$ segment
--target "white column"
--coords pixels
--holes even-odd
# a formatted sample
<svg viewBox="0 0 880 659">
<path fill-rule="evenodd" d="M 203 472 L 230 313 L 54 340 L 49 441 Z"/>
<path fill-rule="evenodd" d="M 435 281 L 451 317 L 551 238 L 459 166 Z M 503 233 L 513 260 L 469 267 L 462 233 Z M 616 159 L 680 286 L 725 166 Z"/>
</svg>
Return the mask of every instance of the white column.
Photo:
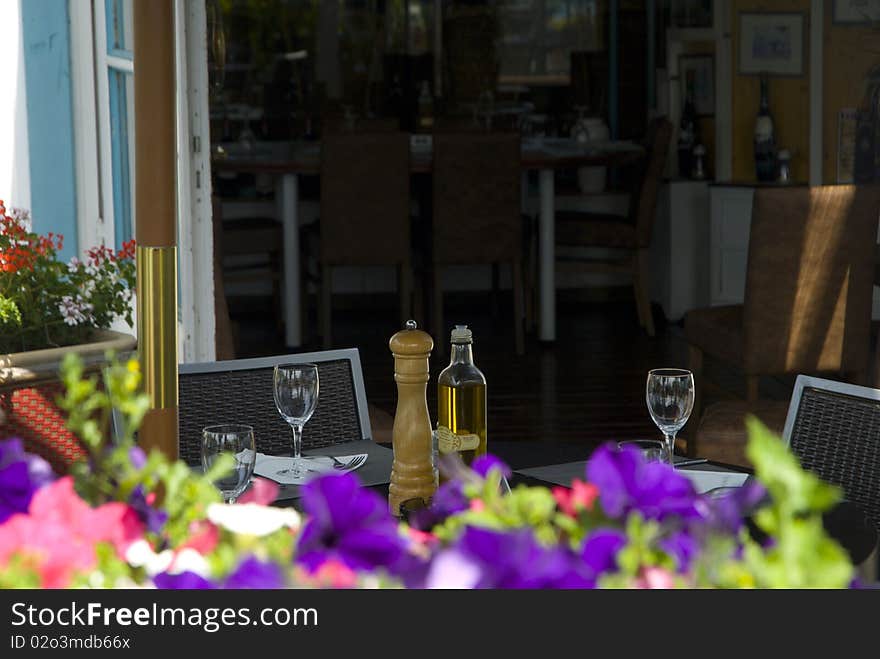
<svg viewBox="0 0 880 659">
<path fill-rule="evenodd" d="M 21 7 L 20 2 L 0 2 L 0 25 L 4 26 L 3 38 L 0 42 L 0 87 L 4 94 L 4 102 L 0 104 L 0 197 L 9 207 L 31 208 L 30 187 L 28 127 L 26 105 L 24 54 L 22 40 Z"/>
<path fill-rule="evenodd" d="M 554 174 L 553 169 L 542 169 L 539 173 L 540 205 L 539 228 L 539 267 L 540 317 L 539 336 L 542 341 L 554 341 L 556 337 L 555 322 L 555 222 L 554 199 L 555 195 Z"/>
</svg>

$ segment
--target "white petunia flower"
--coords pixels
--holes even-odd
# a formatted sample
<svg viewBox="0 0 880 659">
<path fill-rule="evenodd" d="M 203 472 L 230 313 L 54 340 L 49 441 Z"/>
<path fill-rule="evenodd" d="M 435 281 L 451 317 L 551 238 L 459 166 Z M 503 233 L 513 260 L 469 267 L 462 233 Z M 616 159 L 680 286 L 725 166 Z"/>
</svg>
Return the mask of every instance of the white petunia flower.
<svg viewBox="0 0 880 659">
<path fill-rule="evenodd" d="M 269 507 L 253 503 L 245 504 L 211 504 L 207 510 L 207 517 L 211 522 L 236 534 L 263 536 L 270 534 L 282 528 L 298 529 L 301 522 L 301 516 L 295 510 Z"/>
<path fill-rule="evenodd" d="M 125 555 L 126 560 L 132 567 L 143 567 L 145 571 L 150 577 L 163 573 L 177 574 L 188 571 L 204 577 L 209 576 L 209 567 L 205 558 L 198 552 L 191 548 L 186 548 L 176 553 L 169 549 L 157 554 L 146 540 L 141 539 L 132 543 L 128 548 Z"/>
<path fill-rule="evenodd" d="M 71 274 L 75 273 L 82 264 L 82 262 L 75 256 L 71 258 L 68 264 L 68 272 Z"/>
</svg>

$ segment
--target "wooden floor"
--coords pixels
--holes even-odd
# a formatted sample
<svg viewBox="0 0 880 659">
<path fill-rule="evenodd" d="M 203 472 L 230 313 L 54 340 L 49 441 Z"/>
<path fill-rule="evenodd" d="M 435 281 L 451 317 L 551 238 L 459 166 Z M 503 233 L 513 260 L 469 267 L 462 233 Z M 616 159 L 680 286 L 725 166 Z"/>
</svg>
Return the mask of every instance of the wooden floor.
<svg viewBox="0 0 880 659">
<path fill-rule="evenodd" d="M 634 302 L 623 291 L 616 301 L 594 302 L 575 301 L 560 294 L 556 343 L 543 344 L 533 335 L 527 337 L 525 356 L 516 356 L 510 314 L 492 317 L 485 296 L 450 295 L 445 311 L 447 327 L 466 322 L 474 332 L 474 361 L 487 377 L 489 441 L 533 440 L 583 445 L 586 453 L 603 441 L 660 437 L 645 407 L 645 386 L 647 371 L 659 367 L 687 367 L 687 348 L 680 325 L 665 323 L 657 308 L 657 337 L 649 338 L 638 326 Z M 396 396 L 389 339 L 399 328 L 398 313 L 393 304 L 370 309 L 334 309 L 334 347 L 357 347 L 360 351 L 369 402 L 393 414 Z M 234 304 L 230 304 L 240 338 L 239 357 L 263 356 L 287 353 L 270 314 L 254 312 L 236 313 Z M 706 401 L 744 396 L 744 384 L 739 374 L 711 362 L 706 365 L 707 375 L 720 386 L 705 392 Z M 433 420 L 436 416 L 436 376 L 448 362 L 432 355 L 428 404 Z M 762 396 L 787 399 L 791 389 L 785 382 L 763 382 Z M 498 306 L 503 310 L 510 307 L 502 301 Z M 319 349 L 314 344 L 303 349 Z"/>
</svg>

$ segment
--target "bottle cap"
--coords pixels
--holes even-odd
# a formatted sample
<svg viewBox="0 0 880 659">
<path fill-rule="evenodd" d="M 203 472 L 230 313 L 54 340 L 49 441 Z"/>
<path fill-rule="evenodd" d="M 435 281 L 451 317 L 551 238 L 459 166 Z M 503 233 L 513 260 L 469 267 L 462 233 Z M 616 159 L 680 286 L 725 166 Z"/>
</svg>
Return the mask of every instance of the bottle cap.
<svg viewBox="0 0 880 659">
<path fill-rule="evenodd" d="M 467 325 L 457 325 L 451 332 L 451 339 L 452 343 L 472 343 L 472 333 L 470 329 L 468 329 Z"/>
</svg>

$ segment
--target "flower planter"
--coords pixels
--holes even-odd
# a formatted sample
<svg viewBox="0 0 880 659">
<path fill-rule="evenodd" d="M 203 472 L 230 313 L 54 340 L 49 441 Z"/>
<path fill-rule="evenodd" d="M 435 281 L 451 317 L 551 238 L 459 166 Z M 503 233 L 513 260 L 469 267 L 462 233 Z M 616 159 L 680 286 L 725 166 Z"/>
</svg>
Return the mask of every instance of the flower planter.
<svg viewBox="0 0 880 659">
<path fill-rule="evenodd" d="M 81 356 L 88 370 L 99 370 L 104 363 L 107 350 L 118 354 L 135 350 L 136 340 L 133 336 L 109 330 L 95 330 L 93 342 L 61 347 L 0 355 L 0 438 L 21 437 L 27 450 L 46 459 L 58 474 L 66 473 L 71 463 L 84 457 L 86 453 L 78 438 L 66 428 L 66 417 L 54 402 L 63 391 L 58 376 L 61 362 L 68 353 L 75 353 Z"/>
</svg>

